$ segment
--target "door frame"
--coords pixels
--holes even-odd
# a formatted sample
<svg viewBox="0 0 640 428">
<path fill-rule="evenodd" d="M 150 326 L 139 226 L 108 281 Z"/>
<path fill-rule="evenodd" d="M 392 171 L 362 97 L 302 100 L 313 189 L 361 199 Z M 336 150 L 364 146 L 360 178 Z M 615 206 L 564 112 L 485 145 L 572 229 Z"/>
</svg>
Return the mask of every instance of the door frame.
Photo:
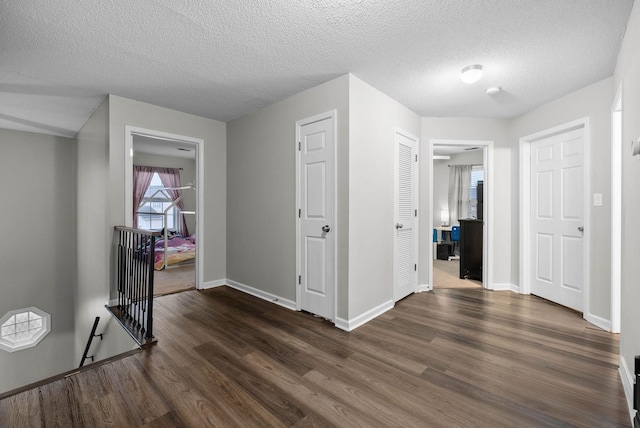
<svg viewBox="0 0 640 428">
<path fill-rule="evenodd" d="M 300 151 L 298 148 L 300 141 L 301 130 L 302 126 L 330 118 L 332 119 L 333 127 L 334 154 L 333 159 L 334 166 L 333 183 L 333 225 L 331 225 L 331 232 L 334 233 L 333 246 L 332 250 L 334 262 L 333 277 L 333 289 L 332 316 L 331 321 L 335 323 L 337 316 L 337 304 L 338 292 L 337 288 L 338 266 L 337 247 L 339 232 L 337 217 L 338 208 L 337 191 L 337 173 L 338 169 L 337 160 L 337 147 L 338 143 L 337 136 L 337 110 L 332 110 L 299 120 L 295 122 L 295 138 L 293 146 L 295 153 L 295 203 L 296 251 L 296 274 L 294 280 L 296 292 L 296 310 L 301 311 L 301 285 L 297 279 L 302 275 L 301 258 L 301 249 L 300 242 L 301 232 L 300 228 L 301 220 L 298 214 L 301 207 L 300 188 Z"/>
<path fill-rule="evenodd" d="M 195 146 L 196 158 L 196 212 L 195 216 L 196 228 L 196 242 L 201 243 L 204 241 L 204 202 L 204 139 L 191 137 L 138 127 L 125 124 L 125 225 L 129 227 L 133 227 L 133 136 L 136 135 L 159 139 L 168 140 L 192 144 Z M 196 289 L 201 290 L 204 286 L 204 277 L 203 273 L 204 267 L 204 245 L 198 245 L 196 249 Z"/>
<path fill-rule="evenodd" d="M 584 224 L 583 247 L 583 277 L 584 281 L 583 296 L 583 318 L 587 320 L 589 308 L 590 273 L 589 269 L 590 251 L 590 238 L 591 234 L 590 225 L 589 195 L 591 190 L 590 181 L 590 143 L 589 118 L 585 117 L 561 125 L 525 136 L 520 138 L 519 145 L 519 163 L 520 199 L 519 203 L 520 213 L 520 258 L 519 262 L 520 278 L 520 294 L 531 294 L 531 276 L 532 270 L 531 255 L 531 239 L 530 235 L 531 227 L 531 143 L 550 137 L 568 132 L 573 130 L 582 129 L 584 146 L 583 155 L 583 177 L 584 183 L 583 206 Z"/>
<path fill-rule="evenodd" d="M 430 139 L 428 146 L 428 153 L 430 165 L 429 180 L 429 203 L 428 222 L 431 232 L 434 228 L 433 207 L 434 202 L 433 197 L 434 170 L 433 165 L 433 145 L 452 145 L 479 147 L 483 147 L 483 163 L 486 183 L 483 187 L 483 218 L 486 219 L 483 223 L 483 259 L 482 263 L 483 275 L 482 286 L 486 289 L 494 289 L 493 274 L 494 246 L 491 234 L 494 229 L 494 202 L 493 197 L 494 181 L 493 156 L 494 142 L 489 140 L 460 140 L 438 139 Z M 429 258 L 428 269 L 428 276 L 430 283 L 429 288 L 433 289 L 434 285 L 433 280 L 433 251 L 432 234 L 429 232 L 429 242 L 427 254 Z"/>
<path fill-rule="evenodd" d="M 623 142 L 622 138 L 624 125 L 623 120 L 623 82 L 621 81 L 619 86 L 611 109 L 612 131 L 612 157 L 611 198 L 611 325 L 610 329 L 612 333 L 620 333 L 621 315 L 621 285 L 622 255 L 622 168 Z"/>
<path fill-rule="evenodd" d="M 414 216 L 413 227 L 413 234 L 414 238 L 413 247 L 413 253 L 414 255 L 413 262 L 417 267 L 419 264 L 419 218 L 420 220 L 419 199 L 420 175 L 418 158 L 420 160 L 420 155 L 419 151 L 420 145 L 420 139 L 414 135 L 398 127 L 394 127 L 393 141 L 394 153 L 394 192 L 393 196 L 394 210 L 394 225 L 396 221 L 397 208 L 396 204 L 397 200 L 397 192 L 399 184 L 398 179 L 399 178 L 398 169 L 399 165 L 397 157 L 398 153 L 397 140 L 398 135 L 403 136 L 413 141 L 415 145 L 415 150 L 414 154 L 416 157 L 413 170 L 412 183 L 414 189 L 413 198 L 413 205 L 418 214 Z M 398 235 L 397 237 L 397 230 L 394 231 L 393 242 L 393 301 L 396 302 L 401 299 L 396 298 L 395 294 L 396 288 L 396 278 L 397 256 L 396 252 Z M 418 292 L 418 269 L 416 268 L 413 275 L 413 293 Z"/>
</svg>

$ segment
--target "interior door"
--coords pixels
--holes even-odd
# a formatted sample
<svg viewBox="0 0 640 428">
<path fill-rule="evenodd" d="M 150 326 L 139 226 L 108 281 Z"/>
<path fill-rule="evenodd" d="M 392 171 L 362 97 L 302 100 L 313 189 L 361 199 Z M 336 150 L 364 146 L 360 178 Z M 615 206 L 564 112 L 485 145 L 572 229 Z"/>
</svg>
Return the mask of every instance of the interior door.
<svg viewBox="0 0 640 428">
<path fill-rule="evenodd" d="M 531 148 L 531 222 L 532 268 L 531 293 L 568 307 L 581 311 L 583 310 L 584 241 L 583 237 L 584 217 L 584 176 L 583 172 L 584 150 L 584 129 L 579 129 L 533 142 Z"/>
<path fill-rule="evenodd" d="M 334 114 L 326 114 L 307 119 L 297 123 L 298 147 L 298 183 L 300 207 L 298 212 L 299 220 L 299 290 L 298 297 L 298 308 L 334 321 L 335 291 L 335 232 L 334 209 L 335 153 Z"/>
<path fill-rule="evenodd" d="M 393 297 L 396 302 L 417 290 L 417 163 L 417 155 L 418 139 L 403 132 L 397 130 L 394 139 L 394 147 L 395 151 L 394 160 L 394 217 L 395 221 L 394 228 L 394 274 Z"/>
</svg>

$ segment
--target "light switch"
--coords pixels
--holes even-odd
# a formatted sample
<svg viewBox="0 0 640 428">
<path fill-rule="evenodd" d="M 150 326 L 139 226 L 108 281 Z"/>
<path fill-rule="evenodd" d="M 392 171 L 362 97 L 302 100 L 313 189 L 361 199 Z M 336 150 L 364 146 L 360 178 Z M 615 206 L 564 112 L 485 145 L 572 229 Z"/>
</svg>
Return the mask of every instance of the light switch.
<svg viewBox="0 0 640 428">
<path fill-rule="evenodd" d="M 602 198 L 602 194 L 600 193 L 594 193 L 593 196 L 593 206 L 602 206 L 603 203 Z"/>
</svg>

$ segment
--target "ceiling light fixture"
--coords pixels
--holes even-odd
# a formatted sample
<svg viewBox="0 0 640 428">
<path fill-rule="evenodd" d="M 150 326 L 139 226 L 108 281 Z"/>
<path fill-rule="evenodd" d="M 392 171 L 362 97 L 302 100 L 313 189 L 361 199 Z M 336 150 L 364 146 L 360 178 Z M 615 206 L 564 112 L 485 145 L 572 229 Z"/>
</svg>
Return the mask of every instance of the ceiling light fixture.
<svg viewBox="0 0 640 428">
<path fill-rule="evenodd" d="M 490 95 L 494 95 L 500 92 L 501 91 L 501 87 L 490 87 L 486 89 L 486 94 Z"/>
<path fill-rule="evenodd" d="M 473 65 L 470 65 L 462 69 L 461 74 L 461 78 L 463 82 L 470 84 L 478 81 L 482 76 L 482 66 L 477 64 Z"/>
</svg>

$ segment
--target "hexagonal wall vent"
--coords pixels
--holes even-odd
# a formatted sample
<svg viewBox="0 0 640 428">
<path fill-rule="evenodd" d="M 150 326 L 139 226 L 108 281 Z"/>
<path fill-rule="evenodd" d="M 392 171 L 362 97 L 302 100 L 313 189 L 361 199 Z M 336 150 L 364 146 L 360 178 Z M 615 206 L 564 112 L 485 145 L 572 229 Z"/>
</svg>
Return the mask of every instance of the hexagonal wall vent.
<svg viewBox="0 0 640 428">
<path fill-rule="evenodd" d="M 0 319 L 0 348 L 8 352 L 12 352 L 36 346 L 50 331 L 51 327 L 51 318 L 49 314 L 35 307 L 23 309 L 10 311 Z"/>
</svg>

